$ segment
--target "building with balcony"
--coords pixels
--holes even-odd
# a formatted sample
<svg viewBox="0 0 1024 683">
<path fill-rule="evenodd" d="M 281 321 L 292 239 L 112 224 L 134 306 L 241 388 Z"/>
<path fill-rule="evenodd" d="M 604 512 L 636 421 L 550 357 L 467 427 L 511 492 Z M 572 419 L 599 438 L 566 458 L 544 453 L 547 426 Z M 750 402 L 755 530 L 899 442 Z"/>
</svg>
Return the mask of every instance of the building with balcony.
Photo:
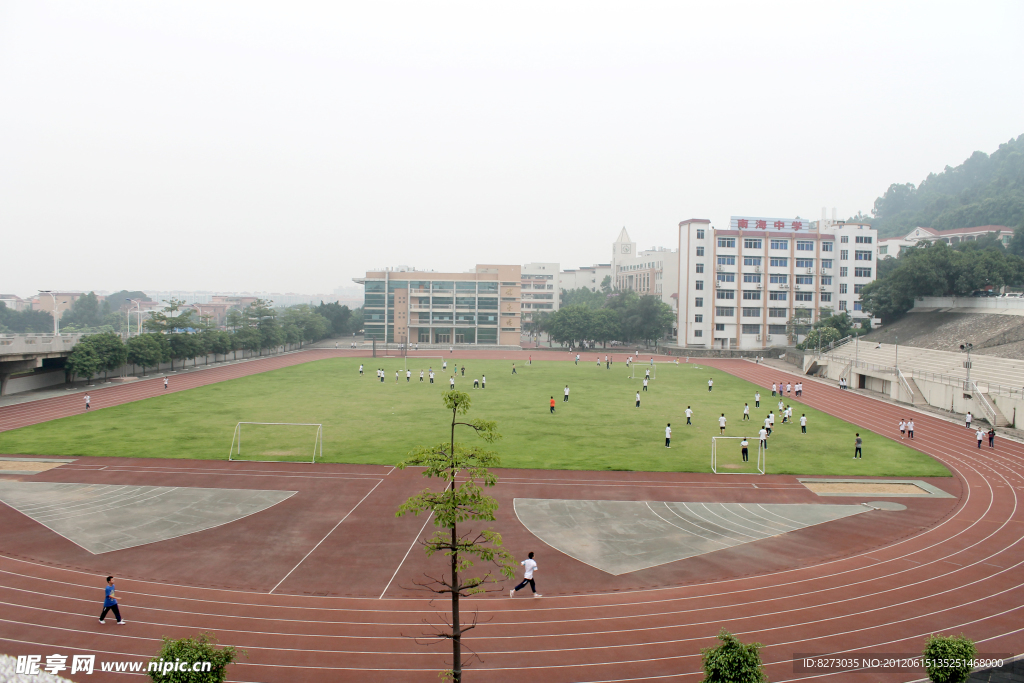
<svg viewBox="0 0 1024 683">
<path fill-rule="evenodd" d="M 559 309 L 560 294 L 559 285 L 559 263 L 530 263 L 522 266 L 521 275 L 522 323 L 528 323 L 532 321 L 535 313 L 553 313 Z"/>
<path fill-rule="evenodd" d="M 679 287 L 678 334 L 681 347 L 752 350 L 797 344 L 809 329 L 811 323 L 845 310 L 857 323 L 869 318 L 861 307 L 860 290 L 876 277 L 877 232 L 869 225 L 832 220 L 809 222 L 805 220 L 734 216 L 728 229 L 715 229 L 707 219 L 690 219 L 679 223 Z"/>
<path fill-rule="evenodd" d="M 387 269 L 367 272 L 364 278 L 354 278 L 355 282 L 364 286 L 364 330 L 366 339 L 392 343 L 459 345 L 520 345 L 522 302 L 522 267 L 518 265 L 478 265 L 472 271 L 460 273 L 441 273 L 408 269 Z"/>
<path fill-rule="evenodd" d="M 612 275 L 612 264 L 596 264 L 592 266 L 560 271 L 558 279 L 558 291 L 564 290 L 569 291 L 580 288 L 586 288 L 593 292 L 599 290 L 605 277 Z"/>
<path fill-rule="evenodd" d="M 653 247 L 647 250 L 637 250 L 637 244 L 631 241 L 624 226 L 613 245 L 612 265 L 613 273 L 613 287 L 619 290 L 632 290 L 641 295 L 650 295 L 657 296 L 675 311 L 677 310 L 678 278 L 678 270 L 679 260 L 677 251 L 664 247 Z"/>
</svg>

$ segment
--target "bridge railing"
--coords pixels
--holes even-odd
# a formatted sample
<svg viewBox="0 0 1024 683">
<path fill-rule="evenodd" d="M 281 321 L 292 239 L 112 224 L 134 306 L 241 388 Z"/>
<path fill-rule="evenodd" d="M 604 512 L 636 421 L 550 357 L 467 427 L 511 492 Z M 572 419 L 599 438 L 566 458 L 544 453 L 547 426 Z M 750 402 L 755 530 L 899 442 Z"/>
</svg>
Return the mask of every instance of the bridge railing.
<svg viewBox="0 0 1024 683">
<path fill-rule="evenodd" d="M 46 334 L 0 334 L 0 357 L 6 355 L 57 352 L 69 351 L 84 335 L 75 333 L 58 335 Z"/>
</svg>

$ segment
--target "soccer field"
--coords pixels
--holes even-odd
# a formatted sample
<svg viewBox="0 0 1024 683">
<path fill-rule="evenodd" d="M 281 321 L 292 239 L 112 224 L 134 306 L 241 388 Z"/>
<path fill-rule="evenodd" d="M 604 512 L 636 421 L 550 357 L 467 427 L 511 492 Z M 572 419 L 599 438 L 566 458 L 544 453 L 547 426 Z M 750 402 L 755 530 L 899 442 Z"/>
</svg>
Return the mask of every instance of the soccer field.
<svg viewBox="0 0 1024 683">
<path fill-rule="evenodd" d="M 456 362 L 462 369 L 462 360 L 452 356 L 443 372 L 439 360 L 408 359 L 413 381 L 405 382 L 403 358 L 322 360 L 82 414 L 0 434 L 0 454 L 69 455 L 227 459 L 236 423 L 240 421 L 322 423 L 324 461 L 394 465 L 414 447 L 444 441 L 451 420 L 440 399 Z M 607 369 L 592 362 L 516 362 L 517 375 L 511 376 L 512 361 L 467 360 L 466 374 L 457 376 L 456 388 L 468 392 L 473 402 L 468 418 L 494 419 L 503 438 L 494 445 L 504 467 L 606 470 L 710 471 L 710 437 L 717 435 L 719 414 L 728 417 L 727 436 L 751 436 L 752 459 L 756 460 L 757 432 L 768 410 L 778 410 L 769 390 L 761 389 L 761 409 L 753 408 L 756 385 L 704 366 L 660 364 L 647 392 L 622 362 Z M 950 476 L 945 467 L 926 455 L 790 400 L 796 420 L 804 412 L 808 417 L 808 435 L 801 434 L 799 424 L 783 425 L 778 417 L 767 451 L 767 473 L 891 476 Z M 302 439 L 301 445 L 281 443 L 282 452 L 295 448 L 313 450 L 314 433 L 290 432 L 286 438 Z M 719 468 L 739 461 L 738 442 L 734 441 L 736 453 L 720 445 Z M 864 436 L 864 460 L 852 461 L 854 432 Z M 419 370 L 433 363 L 436 384 L 419 383 Z M 664 448 L 665 423 L 673 423 L 672 449 Z M 472 389 L 472 380 L 487 375 L 486 389 Z M 751 404 L 751 421 L 741 422 L 744 401 Z M 684 412 L 688 404 L 694 411 L 693 424 L 687 427 Z M 386 370 L 383 384 L 374 376 L 377 366 Z M 563 402 L 563 388 L 570 385 L 570 402 Z M 641 391 L 641 408 L 635 408 L 635 392 Z M 554 415 L 549 412 L 551 396 L 557 401 Z M 706 390 L 709 377 L 715 380 L 713 393 Z M 357 374 L 361 360 L 366 367 L 363 376 Z"/>
</svg>

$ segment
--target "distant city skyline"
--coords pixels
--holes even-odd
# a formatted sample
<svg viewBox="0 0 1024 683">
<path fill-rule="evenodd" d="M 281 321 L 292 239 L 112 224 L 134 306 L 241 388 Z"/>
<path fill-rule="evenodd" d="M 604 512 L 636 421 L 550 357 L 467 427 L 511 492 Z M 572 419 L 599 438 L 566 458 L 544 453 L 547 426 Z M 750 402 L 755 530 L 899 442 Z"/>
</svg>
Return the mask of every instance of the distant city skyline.
<svg viewBox="0 0 1024 683">
<path fill-rule="evenodd" d="M 845 218 L 867 211 L 891 183 L 914 183 L 1023 133 L 1024 89 L 1015 86 L 1024 57 L 1024 3 L 884 2 L 698 4 L 657 2 L 635 7 L 595 3 L 488 5 L 184 3 L 65 2 L 42 0 L 0 6 L 0 218 L 0 292 L 29 295 L 36 289 L 116 289 L 150 284 L 161 290 L 331 292 L 372 268 L 405 264 L 446 273 L 477 263 L 559 262 L 567 269 L 608 261 L 608 245 L 624 225 L 641 247 L 676 247 L 679 221 L 701 217 L 722 228 L 733 214 L 818 218 L 823 206 Z"/>
</svg>

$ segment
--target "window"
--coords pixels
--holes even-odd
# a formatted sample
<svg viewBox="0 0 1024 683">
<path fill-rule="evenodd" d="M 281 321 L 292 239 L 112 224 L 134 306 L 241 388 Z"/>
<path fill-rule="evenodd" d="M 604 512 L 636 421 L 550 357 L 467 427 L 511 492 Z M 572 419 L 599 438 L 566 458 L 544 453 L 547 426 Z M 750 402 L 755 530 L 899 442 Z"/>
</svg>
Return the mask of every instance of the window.
<svg viewBox="0 0 1024 683">
<path fill-rule="evenodd" d="M 800 276 L 799 275 L 795 277 L 795 284 L 802 285 L 814 285 L 814 277 L 806 275 Z"/>
<path fill-rule="evenodd" d="M 697 323 L 702 323 L 703 321 L 703 315 L 701 314 L 696 314 L 694 317 L 694 322 Z"/>
<path fill-rule="evenodd" d="M 735 282 L 735 273 L 717 273 L 717 280 L 720 282 Z"/>
<path fill-rule="evenodd" d="M 862 261 L 872 261 L 872 251 L 859 251 L 855 251 L 855 260 Z"/>
<path fill-rule="evenodd" d="M 849 260 L 848 254 L 848 250 L 841 250 L 840 253 L 840 260 Z"/>
<path fill-rule="evenodd" d="M 703 307 L 703 297 L 696 297 L 695 300 L 695 307 Z"/>
<path fill-rule="evenodd" d="M 844 267 L 840 267 L 840 277 L 847 277 L 848 275 L 848 267 L 842 266 Z"/>
<path fill-rule="evenodd" d="M 761 291 L 743 291 L 743 300 L 761 300 Z"/>
<path fill-rule="evenodd" d="M 833 280 L 832 276 L 822 276 L 821 279 L 821 284 L 824 285 L 831 286 L 832 284 L 832 280 Z"/>
<path fill-rule="evenodd" d="M 856 236 L 855 242 L 861 244 L 871 244 L 873 240 L 873 237 L 869 235 L 865 235 L 861 236 Z"/>
<path fill-rule="evenodd" d="M 863 310 L 862 307 L 862 303 L 859 301 L 855 301 L 853 307 L 855 311 L 859 311 Z"/>
<path fill-rule="evenodd" d="M 787 300 L 788 292 L 782 291 L 770 291 L 769 294 L 769 299 L 773 301 L 783 301 Z"/>
<path fill-rule="evenodd" d="M 860 294 L 864 286 L 863 284 L 855 284 L 854 287 L 854 293 L 856 294 Z"/>
<path fill-rule="evenodd" d="M 700 239 L 701 240 L 705 238 L 704 229 L 697 229 L 696 232 L 696 239 Z"/>
<path fill-rule="evenodd" d="M 753 274 L 747 273 L 743 275 L 743 282 L 748 283 L 761 283 L 761 274 Z"/>
<path fill-rule="evenodd" d="M 882 255 L 887 255 L 888 251 L 888 246 L 880 246 L 879 249 L 879 254 Z"/>
<path fill-rule="evenodd" d="M 843 300 L 842 299 L 839 303 L 839 310 L 844 311 L 848 310 L 847 309 L 847 301 Z"/>
<path fill-rule="evenodd" d="M 704 255 L 704 247 L 699 245 L 696 249 L 696 256 L 701 257 L 705 256 Z"/>
<path fill-rule="evenodd" d="M 842 294 L 846 294 L 848 290 L 847 289 L 848 285 L 845 283 L 840 283 L 839 288 L 839 293 Z"/>
<path fill-rule="evenodd" d="M 771 239 L 770 242 L 770 248 L 773 250 L 788 250 L 788 240 L 782 239 Z"/>
<path fill-rule="evenodd" d="M 795 295 L 795 301 L 813 301 L 813 293 L 807 292 L 796 292 Z"/>
<path fill-rule="evenodd" d="M 870 268 L 856 267 L 854 275 L 855 277 L 859 277 L 870 278 L 872 275 L 872 269 Z"/>
<path fill-rule="evenodd" d="M 736 265 L 736 256 L 717 256 L 717 265 Z"/>
<path fill-rule="evenodd" d="M 761 330 L 761 324 L 742 324 L 741 329 L 742 334 L 748 334 L 752 335 L 756 334 L 760 334 Z"/>
<path fill-rule="evenodd" d="M 769 334 L 780 335 L 786 335 L 787 333 L 785 325 L 769 325 Z"/>
<path fill-rule="evenodd" d="M 845 243 L 844 244 L 849 242 L 849 240 L 848 236 L 841 236 L 840 239 L 841 243 Z"/>
<path fill-rule="evenodd" d="M 696 280 L 695 283 L 695 290 L 700 291 L 704 290 L 704 281 L 702 280 Z"/>
<path fill-rule="evenodd" d="M 814 251 L 814 242 L 806 240 L 797 240 L 796 245 L 797 251 Z"/>
<path fill-rule="evenodd" d="M 750 317 L 761 318 L 761 308 L 751 308 L 743 307 L 742 310 L 742 317 Z"/>
<path fill-rule="evenodd" d="M 762 249 L 762 240 L 755 238 L 744 238 L 744 249 Z"/>
<path fill-rule="evenodd" d="M 736 248 L 736 239 L 733 237 L 719 237 L 717 244 L 719 248 Z"/>
<path fill-rule="evenodd" d="M 821 252 L 833 252 L 834 248 L 834 241 L 822 241 L 821 246 Z"/>
<path fill-rule="evenodd" d="M 770 267 L 788 267 L 788 258 L 770 258 Z"/>
<path fill-rule="evenodd" d="M 702 332 L 704 331 L 697 329 L 699 330 L 694 330 L 693 333 L 694 337 L 702 337 Z"/>
<path fill-rule="evenodd" d="M 786 318 L 788 314 L 787 309 L 783 308 L 770 308 L 768 316 L 770 318 Z"/>
<path fill-rule="evenodd" d="M 721 323 L 716 323 L 716 331 L 724 331 L 725 329 L 725 324 Z"/>
<path fill-rule="evenodd" d="M 697 263 L 695 266 L 695 272 L 698 273 L 703 273 L 704 271 L 704 264 L 702 263 Z"/>
<path fill-rule="evenodd" d="M 735 309 L 732 307 L 716 307 L 716 315 L 720 317 L 735 317 Z"/>
<path fill-rule="evenodd" d="M 788 274 L 770 274 L 769 279 L 770 283 L 775 284 L 781 284 L 788 283 Z"/>
<path fill-rule="evenodd" d="M 831 259 L 822 259 L 821 264 L 822 268 L 825 269 L 831 269 L 833 266 L 833 260 Z"/>
<path fill-rule="evenodd" d="M 827 302 L 831 302 L 832 298 L 832 294 L 827 292 L 821 293 L 820 300 L 823 303 Z"/>
<path fill-rule="evenodd" d="M 716 293 L 716 299 L 723 300 L 728 300 L 735 299 L 735 290 L 718 290 Z"/>
<path fill-rule="evenodd" d="M 762 257 L 744 257 L 743 265 L 748 266 L 762 266 Z"/>
<path fill-rule="evenodd" d="M 813 259 L 796 259 L 795 264 L 795 268 L 814 268 L 814 263 Z"/>
</svg>

